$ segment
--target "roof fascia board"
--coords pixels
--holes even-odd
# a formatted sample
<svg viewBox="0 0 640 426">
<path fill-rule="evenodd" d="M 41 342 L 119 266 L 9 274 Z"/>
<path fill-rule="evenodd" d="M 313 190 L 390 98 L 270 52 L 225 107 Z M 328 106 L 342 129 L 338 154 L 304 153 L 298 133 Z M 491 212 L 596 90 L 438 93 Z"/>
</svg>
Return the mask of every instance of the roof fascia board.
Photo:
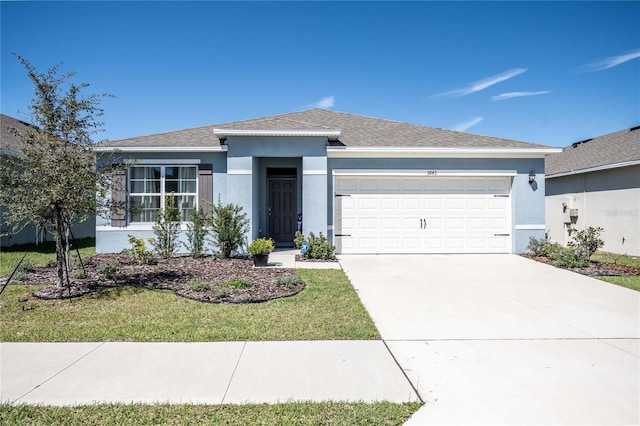
<svg viewBox="0 0 640 426">
<path fill-rule="evenodd" d="M 94 152 L 160 152 L 165 153 L 188 152 L 226 152 L 228 148 L 224 144 L 219 146 L 193 146 L 189 147 L 167 146 L 151 146 L 137 147 L 133 146 L 125 147 L 117 147 L 119 146 L 111 147 L 107 146 L 103 147 L 95 147 Z"/>
<path fill-rule="evenodd" d="M 434 158 L 454 157 L 477 158 L 542 158 L 551 154 L 562 152 L 561 148 L 443 148 L 421 147 L 348 147 L 344 148 L 328 147 L 327 152 L 328 157 L 345 158 L 396 157 L 415 157 Z"/>
<path fill-rule="evenodd" d="M 232 129 L 214 128 L 213 131 L 214 135 L 220 139 L 225 139 L 230 136 L 282 136 L 286 137 L 297 136 L 311 136 L 326 137 L 332 141 L 337 140 L 341 133 L 342 132 L 339 130 L 296 129 L 266 129 L 262 130 L 248 129 Z"/>
<path fill-rule="evenodd" d="M 611 164 L 575 170 L 550 174 L 546 175 L 546 178 L 553 178 L 566 176 L 586 173 L 599 171 L 611 169 L 616 168 L 632 166 L 636 165 L 640 165 L 640 160 L 634 160 L 630 161 Z"/>
</svg>

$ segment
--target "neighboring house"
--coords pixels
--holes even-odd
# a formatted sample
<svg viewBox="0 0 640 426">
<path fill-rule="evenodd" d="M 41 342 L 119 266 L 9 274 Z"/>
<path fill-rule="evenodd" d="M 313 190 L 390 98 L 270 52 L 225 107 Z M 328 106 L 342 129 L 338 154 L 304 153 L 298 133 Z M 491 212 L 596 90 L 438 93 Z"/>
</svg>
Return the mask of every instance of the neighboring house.
<svg viewBox="0 0 640 426">
<path fill-rule="evenodd" d="M 544 157 L 560 149 L 517 141 L 477 135 L 319 109 L 303 111 L 109 142 L 97 149 L 103 153 L 116 150 L 138 161 L 116 184 L 129 192 L 114 191 L 113 197 L 135 206 L 128 214 L 113 213 L 109 219 L 98 219 L 96 234 L 98 252 L 118 252 L 128 246 L 128 233 L 151 238 L 153 218 L 164 202 L 164 196 L 174 191 L 184 218 L 205 200 L 240 205 L 250 220 L 249 239 L 264 236 L 272 237 L 279 246 L 290 245 L 299 224 L 305 234 L 322 232 L 336 245 L 337 253 L 517 253 L 525 251 L 530 237 L 544 237 Z"/>
<path fill-rule="evenodd" d="M 547 157 L 546 166 L 546 221 L 550 240 L 564 244 L 571 240 L 569 229 L 583 230 L 589 227 L 600 227 L 604 229 L 601 236 L 605 243 L 603 250 L 616 253 L 640 256 L 640 126 L 638 126 L 572 144 L 559 153 Z"/>
<path fill-rule="evenodd" d="M 28 225 L 18 233 L 10 233 L 11 229 L 3 222 L 2 213 L 7 210 L 5 206 L 0 206 L 0 247 L 6 247 L 19 244 L 36 243 L 53 240 L 54 236 L 50 234 L 44 229 Z M 20 138 L 16 136 L 11 129 L 16 129 L 22 133 L 31 125 L 15 118 L 0 113 L 0 152 L 4 155 L 21 155 L 22 149 L 22 142 Z M 93 218 L 81 223 L 72 225 L 72 232 L 77 239 L 95 236 L 95 219 Z"/>
</svg>

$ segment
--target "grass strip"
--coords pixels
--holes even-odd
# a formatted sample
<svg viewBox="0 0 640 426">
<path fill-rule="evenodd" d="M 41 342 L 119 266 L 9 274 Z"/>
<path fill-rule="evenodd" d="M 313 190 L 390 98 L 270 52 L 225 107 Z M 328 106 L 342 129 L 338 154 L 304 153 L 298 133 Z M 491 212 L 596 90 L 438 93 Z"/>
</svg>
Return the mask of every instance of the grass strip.
<svg viewBox="0 0 640 426">
<path fill-rule="evenodd" d="M 114 404 L 106 404 L 65 407 L 0 404 L 0 425 L 154 425 L 158 424 L 169 425 L 203 424 L 222 425 L 385 425 L 401 425 L 420 407 L 419 403 L 400 404 L 387 402 L 361 403 L 324 402 L 320 403 L 302 402 L 279 404 L 220 405 Z"/>
</svg>

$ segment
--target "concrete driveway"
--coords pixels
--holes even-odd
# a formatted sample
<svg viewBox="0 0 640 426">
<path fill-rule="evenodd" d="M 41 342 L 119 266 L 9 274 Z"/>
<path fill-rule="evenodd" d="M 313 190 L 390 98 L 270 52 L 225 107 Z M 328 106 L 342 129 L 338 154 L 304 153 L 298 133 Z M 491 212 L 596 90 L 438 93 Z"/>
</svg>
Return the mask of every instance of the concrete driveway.
<svg viewBox="0 0 640 426">
<path fill-rule="evenodd" d="M 340 257 L 340 261 L 394 356 L 427 404 L 406 424 L 640 424 L 640 293 L 512 255 L 354 255 Z"/>
</svg>

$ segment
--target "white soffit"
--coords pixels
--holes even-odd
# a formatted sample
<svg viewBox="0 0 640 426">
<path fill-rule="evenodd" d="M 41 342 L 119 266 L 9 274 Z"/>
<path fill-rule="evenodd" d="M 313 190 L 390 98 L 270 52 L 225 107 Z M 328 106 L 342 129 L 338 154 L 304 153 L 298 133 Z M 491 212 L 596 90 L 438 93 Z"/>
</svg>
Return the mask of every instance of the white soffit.
<svg viewBox="0 0 640 426">
<path fill-rule="evenodd" d="M 337 140 L 341 133 L 341 130 L 335 130 L 325 129 L 321 130 L 315 129 L 265 129 L 261 130 L 251 129 L 232 129 L 214 128 L 213 131 L 214 135 L 220 139 L 225 139 L 229 136 L 260 136 L 265 137 L 274 136 L 293 137 L 297 136 L 302 137 L 308 137 L 312 136 L 319 137 L 326 137 L 330 140 L 333 141 Z"/>
<path fill-rule="evenodd" d="M 436 158 L 458 157 L 469 158 L 543 158 L 547 155 L 562 152 L 561 148 L 449 148 L 419 147 L 327 147 L 327 156 L 331 158 L 394 158 L 413 157 Z"/>
</svg>

